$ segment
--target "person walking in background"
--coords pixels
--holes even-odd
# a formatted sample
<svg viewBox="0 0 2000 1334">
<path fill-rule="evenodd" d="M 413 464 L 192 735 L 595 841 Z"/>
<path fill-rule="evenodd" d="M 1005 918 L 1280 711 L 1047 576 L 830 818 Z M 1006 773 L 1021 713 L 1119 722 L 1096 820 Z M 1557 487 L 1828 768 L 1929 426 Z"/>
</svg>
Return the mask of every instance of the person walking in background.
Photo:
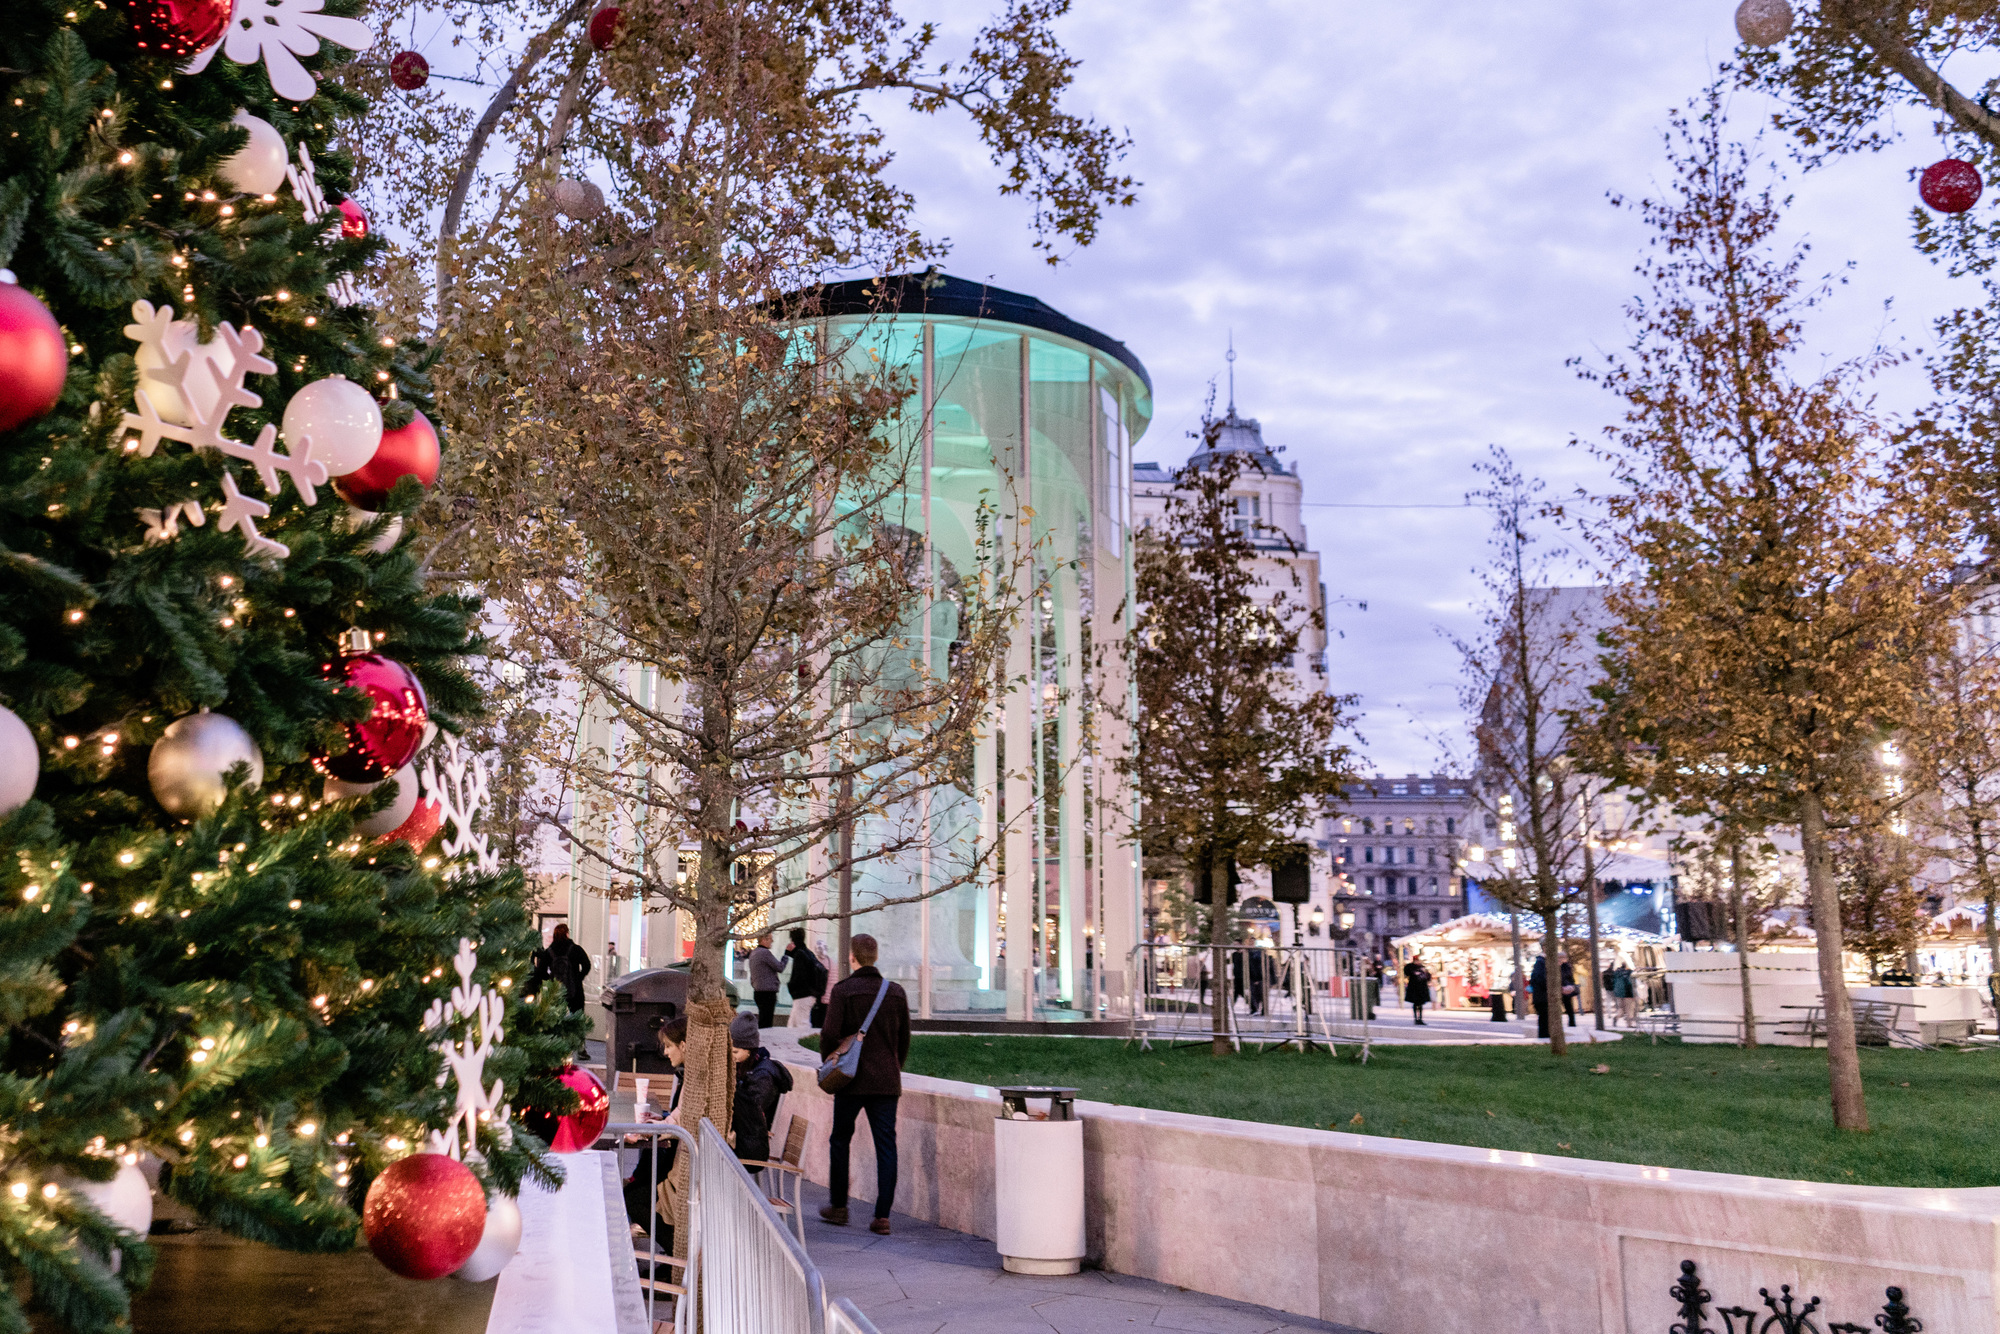
<svg viewBox="0 0 2000 1334">
<path fill-rule="evenodd" d="M 1629 965 L 1621 959 L 1608 974 L 1607 981 L 1611 995 L 1617 1003 L 1618 1018 L 1628 1026 L 1636 1025 L 1637 1004 L 1635 980 Z"/>
<path fill-rule="evenodd" d="M 813 1026 L 811 1012 L 824 993 L 827 978 L 826 972 L 816 955 L 807 947 L 805 929 L 793 928 L 790 932 L 790 943 L 783 957 L 789 968 L 786 985 L 792 1002 L 788 1022 L 790 1028 L 804 1028 Z"/>
<path fill-rule="evenodd" d="M 1423 1016 L 1423 1007 L 1431 1003 L 1432 996 L 1430 983 L 1432 976 L 1419 951 L 1413 954 L 1403 970 L 1405 981 L 1405 1000 L 1412 1006 L 1415 1025 L 1426 1026 Z"/>
<path fill-rule="evenodd" d="M 1560 963 L 1560 991 L 1562 1008 L 1566 1018 L 1567 1027 L 1576 1027 L 1576 999 L 1579 994 L 1579 988 L 1576 982 L 1573 964 L 1567 958 Z"/>
<path fill-rule="evenodd" d="M 527 995 L 534 996 L 543 982 L 553 980 L 563 988 L 568 1010 L 573 1014 L 581 1011 L 585 1003 L 583 980 L 590 972 L 591 964 L 588 953 L 570 939 L 569 928 L 565 922 L 554 925 L 551 942 L 531 955 L 531 975 Z"/>
<path fill-rule="evenodd" d="M 876 967 L 878 943 L 871 934 L 855 934 L 850 941 L 851 974 L 833 987 L 826 1004 L 826 1018 L 818 1051 L 830 1057 L 846 1037 L 861 1031 L 871 1009 L 876 1011 L 861 1040 L 859 1067 L 853 1081 L 834 1094 L 829 1150 L 829 1204 L 819 1209 L 822 1220 L 837 1226 L 848 1225 L 850 1143 L 859 1117 L 866 1112 L 876 1157 L 877 1189 L 871 1232 L 888 1236 L 898 1173 L 896 1118 L 901 1089 L 900 1075 L 909 1050 L 910 1030 L 907 998 L 902 987 L 883 978 Z"/>
<path fill-rule="evenodd" d="M 775 1008 L 783 964 L 771 950 L 772 936 L 764 933 L 758 937 L 756 947 L 748 957 L 748 969 L 759 1028 L 775 1027 Z"/>
</svg>

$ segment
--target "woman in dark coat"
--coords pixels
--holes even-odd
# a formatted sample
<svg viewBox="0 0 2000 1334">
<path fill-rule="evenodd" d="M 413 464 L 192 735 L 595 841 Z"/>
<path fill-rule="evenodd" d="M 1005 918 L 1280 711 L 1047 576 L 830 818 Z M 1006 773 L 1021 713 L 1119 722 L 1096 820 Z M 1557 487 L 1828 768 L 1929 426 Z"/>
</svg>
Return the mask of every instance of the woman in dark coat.
<svg viewBox="0 0 2000 1334">
<path fill-rule="evenodd" d="M 1406 981 L 1405 998 L 1413 1010 L 1415 1024 L 1422 1026 L 1426 1024 L 1422 1016 L 1424 1007 L 1432 1002 L 1431 974 L 1420 953 L 1414 954 L 1403 970 Z"/>
</svg>

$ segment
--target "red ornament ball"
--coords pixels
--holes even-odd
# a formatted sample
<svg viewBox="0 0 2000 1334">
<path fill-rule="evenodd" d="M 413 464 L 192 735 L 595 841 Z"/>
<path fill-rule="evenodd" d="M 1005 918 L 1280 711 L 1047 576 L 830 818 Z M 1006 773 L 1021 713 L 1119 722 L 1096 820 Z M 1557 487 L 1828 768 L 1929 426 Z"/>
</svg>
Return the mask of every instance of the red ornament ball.
<svg viewBox="0 0 2000 1334">
<path fill-rule="evenodd" d="M 315 756 L 313 764 L 320 773 L 352 783 L 373 783 L 389 777 L 410 760 L 422 745 L 428 718 L 427 698 L 415 675 L 405 665 L 376 653 L 348 656 L 326 665 L 322 675 L 350 689 L 364 692 L 373 700 L 373 710 L 366 719 L 345 725 L 350 748 L 339 755 Z"/>
<path fill-rule="evenodd" d="M 389 63 L 390 80 L 394 86 L 405 91 L 414 91 L 424 86 L 429 77 L 429 67 L 426 58 L 414 50 L 405 50 L 392 57 Z"/>
<path fill-rule="evenodd" d="M 436 836 L 442 825 L 442 806 L 435 800 L 419 799 L 404 822 L 383 837 L 383 841 L 403 841 L 419 852 Z"/>
<path fill-rule="evenodd" d="M 419 1152 L 392 1163 L 369 1186 L 362 1213 L 363 1232 L 370 1250 L 385 1267 L 407 1279 L 430 1280 L 448 1275 L 463 1265 L 478 1247 L 485 1227 L 486 1205 L 483 1188 L 472 1171 L 448 1155 Z"/>
<path fill-rule="evenodd" d="M 336 207 L 341 216 L 340 233 L 343 238 L 359 240 L 367 236 L 369 228 L 367 216 L 357 203 L 350 199 L 342 199 Z"/>
<path fill-rule="evenodd" d="M 440 464 L 440 446 L 435 428 L 421 412 L 417 412 L 407 426 L 384 432 L 374 455 L 361 467 L 338 478 L 335 483 L 335 490 L 352 505 L 365 511 L 378 511 L 399 479 L 406 475 L 415 476 L 421 485 L 428 488 L 436 482 Z"/>
<path fill-rule="evenodd" d="M 47 412 L 60 398 L 68 368 L 68 353 L 60 326 L 44 304 L 32 293 L 14 282 L 0 282 L 0 431 L 6 431 Z"/>
<path fill-rule="evenodd" d="M 233 0 L 127 0 L 126 7 L 131 19 L 136 46 L 141 50 L 179 59 L 195 55 L 213 45 L 221 38 L 232 14 Z"/>
<path fill-rule="evenodd" d="M 555 1137 L 549 1146 L 554 1152 L 567 1153 L 589 1150 L 602 1134 L 609 1120 L 610 1099 L 602 1083 L 590 1072 L 571 1064 L 565 1066 L 559 1077 L 561 1082 L 578 1094 L 581 1105 L 577 1112 L 560 1117 Z"/>
<path fill-rule="evenodd" d="M 1922 172 L 1919 183 L 1920 198 L 1929 207 L 1938 212 L 1954 214 L 1967 211 L 1977 202 L 1983 191 L 1983 181 L 1977 169 L 1969 162 L 1952 157 L 1935 163 Z"/>
<path fill-rule="evenodd" d="M 626 16 L 621 8 L 614 6 L 606 6 L 593 13 L 588 25 L 588 40 L 595 50 L 604 51 L 616 44 L 623 34 Z"/>
</svg>

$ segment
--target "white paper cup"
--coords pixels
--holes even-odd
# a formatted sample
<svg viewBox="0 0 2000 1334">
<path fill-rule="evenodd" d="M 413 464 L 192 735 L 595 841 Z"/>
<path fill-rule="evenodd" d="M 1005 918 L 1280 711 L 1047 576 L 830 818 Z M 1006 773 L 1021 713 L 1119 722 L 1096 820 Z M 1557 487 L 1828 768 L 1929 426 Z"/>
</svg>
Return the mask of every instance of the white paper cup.
<svg viewBox="0 0 2000 1334">
<path fill-rule="evenodd" d="M 646 1077 L 635 1076 L 634 1080 L 635 1100 L 635 1106 L 642 1110 L 646 1108 L 648 1103 L 650 1080 Z"/>
</svg>

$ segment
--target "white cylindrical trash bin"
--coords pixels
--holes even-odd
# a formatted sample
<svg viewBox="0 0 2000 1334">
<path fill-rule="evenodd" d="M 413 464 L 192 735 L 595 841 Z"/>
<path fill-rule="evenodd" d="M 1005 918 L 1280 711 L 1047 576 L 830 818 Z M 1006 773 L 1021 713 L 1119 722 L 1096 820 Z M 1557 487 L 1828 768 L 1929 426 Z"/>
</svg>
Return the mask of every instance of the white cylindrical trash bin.
<svg viewBox="0 0 2000 1334">
<path fill-rule="evenodd" d="M 1001 1087 L 1002 1111 L 995 1125 L 996 1244 L 1006 1271 L 1024 1274 L 1063 1275 L 1077 1273 L 1085 1254 L 1083 1125 L 1073 1114 L 1073 1088 Z M 1047 1099 L 1050 1105 L 1047 1113 L 1029 1111 L 1028 1101 Z"/>
</svg>

